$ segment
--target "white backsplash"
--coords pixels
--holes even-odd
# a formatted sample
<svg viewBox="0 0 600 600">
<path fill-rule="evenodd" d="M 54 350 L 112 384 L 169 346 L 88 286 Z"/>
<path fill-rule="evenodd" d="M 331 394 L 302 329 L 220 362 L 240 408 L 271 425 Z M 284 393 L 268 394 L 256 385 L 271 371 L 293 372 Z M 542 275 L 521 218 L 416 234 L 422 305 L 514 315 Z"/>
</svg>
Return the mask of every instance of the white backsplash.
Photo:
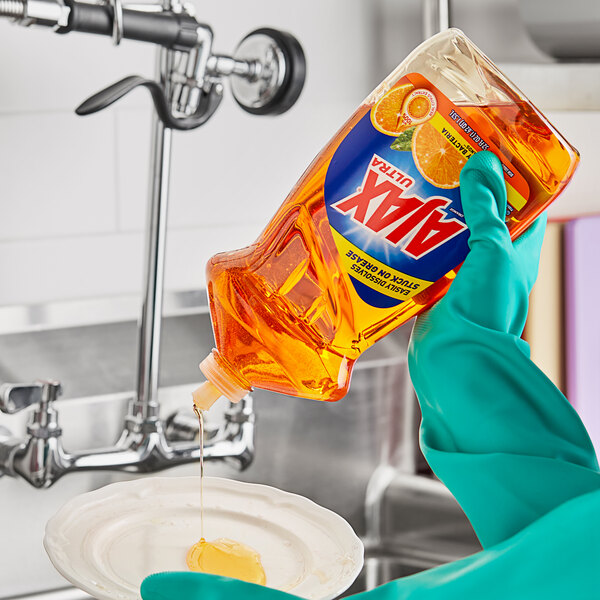
<svg viewBox="0 0 600 600">
<path fill-rule="evenodd" d="M 0 98 L 0 167 L 3 182 L 0 197 L 0 305 L 134 293 L 141 290 L 151 122 L 150 99 L 141 90 L 104 112 L 84 118 L 75 116 L 72 109 L 92 93 L 128 74 L 152 74 L 153 50 L 142 44 L 124 41 L 120 48 L 112 48 L 108 39 L 82 35 L 57 36 L 44 29 L 25 29 L 0 21 L 0 71 L 3 83 Z M 290 31 L 302 41 L 307 56 L 308 78 L 300 102 L 287 113 L 277 117 L 256 117 L 243 112 L 232 99 L 228 89 L 222 107 L 208 123 L 196 131 L 174 134 L 171 202 L 169 208 L 166 278 L 168 290 L 204 288 L 204 267 L 208 258 L 218 251 L 239 248 L 253 241 L 317 152 L 365 96 L 369 88 L 366 53 L 368 29 L 363 26 L 367 6 L 362 0 L 309 1 L 293 5 L 272 0 L 248 4 L 239 2 L 197 3 L 198 17 L 214 27 L 216 51 L 231 52 L 247 31 L 266 25 Z M 331 44 L 331 31 L 339 26 L 342 13 L 344 31 Z"/>
<path fill-rule="evenodd" d="M 60 36 L 41 28 L 25 29 L 0 21 L 0 173 L 2 177 L 0 203 L 0 305 L 19 304 L 135 293 L 141 291 L 150 134 L 150 99 L 141 90 L 103 112 L 83 118 L 74 115 L 73 108 L 98 89 L 132 73 L 152 75 L 153 49 L 140 43 L 126 41 L 114 49 L 108 39 L 80 34 Z M 266 25 L 290 31 L 302 41 L 307 57 L 307 84 L 297 105 L 279 117 L 255 117 L 240 110 L 227 90 L 223 105 L 206 125 L 194 131 L 174 134 L 171 202 L 169 208 L 166 279 L 167 290 L 204 288 L 204 264 L 213 253 L 245 246 L 254 240 L 317 152 L 386 73 L 389 64 L 399 62 L 420 38 L 420 1 L 308 0 L 299 3 L 263 0 L 247 3 L 237 0 L 203 3 L 196 1 L 198 17 L 214 27 L 216 51 L 231 52 L 247 31 Z M 582 165 L 572 185 L 551 211 L 554 216 L 596 211 L 593 138 L 600 127 L 600 112 L 553 112 L 550 118 L 583 153 Z M 491 2 L 455 1 L 456 25 L 464 28 L 495 60 L 514 60 L 514 56 L 491 34 L 488 48 L 482 30 Z M 519 48 L 526 60 L 541 60 L 518 26 L 512 34 L 510 48 Z M 504 19 L 515 20 L 517 0 L 503 0 Z"/>
</svg>

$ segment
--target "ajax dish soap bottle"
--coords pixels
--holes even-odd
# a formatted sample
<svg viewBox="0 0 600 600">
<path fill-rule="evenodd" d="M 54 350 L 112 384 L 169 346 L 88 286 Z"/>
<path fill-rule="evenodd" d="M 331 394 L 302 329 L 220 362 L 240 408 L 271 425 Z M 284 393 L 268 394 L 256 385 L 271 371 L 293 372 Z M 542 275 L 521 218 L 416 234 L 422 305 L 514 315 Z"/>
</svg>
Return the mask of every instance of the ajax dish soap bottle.
<svg viewBox="0 0 600 600">
<path fill-rule="evenodd" d="M 508 196 L 506 223 L 514 240 L 558 196 L 572 176 L 578 162 L 578 153 L 525 97 L 461 31 L 451 28 L 422 43 L 374 90 L 314 160 L 255 243 L 243 249 L 215 255 L 207 265 L 207 281 L 216 348 L 199 366 L 208 380 L 193 394 L 197 408 L 206 409 L 222 394 L 235 403 L 254 387 L 307 398 L 334 401 L 346 395 L 355 361 L 366 348 L 438 300 L 445 293 L 467 253 L 468 229 L 462 212 L 458 174 L 473 152 L 492 150 L 503 164 Z"/>
</svg>

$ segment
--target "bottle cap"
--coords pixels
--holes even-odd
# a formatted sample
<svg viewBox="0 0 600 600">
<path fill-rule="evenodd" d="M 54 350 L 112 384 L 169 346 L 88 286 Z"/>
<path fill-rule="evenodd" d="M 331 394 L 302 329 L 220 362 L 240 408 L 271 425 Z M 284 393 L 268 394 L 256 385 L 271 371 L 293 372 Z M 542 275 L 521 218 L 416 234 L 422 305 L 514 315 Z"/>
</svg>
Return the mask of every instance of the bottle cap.
<svg viewBox="0 0 600 600">
<path fill-rule="evenodd" d="M 202 385 L 193 392 L 194 404 L 201 410 L 208 410 L 216 401 L 219 397 L 224 396 L 233 403 L 239 402 L 250 390 L 239 386 L 230 376 L 225 369 L 221 367 L 215 358 L 212 352 L 200 364 L 200 369 L 207 379 Z"/>
</svg>

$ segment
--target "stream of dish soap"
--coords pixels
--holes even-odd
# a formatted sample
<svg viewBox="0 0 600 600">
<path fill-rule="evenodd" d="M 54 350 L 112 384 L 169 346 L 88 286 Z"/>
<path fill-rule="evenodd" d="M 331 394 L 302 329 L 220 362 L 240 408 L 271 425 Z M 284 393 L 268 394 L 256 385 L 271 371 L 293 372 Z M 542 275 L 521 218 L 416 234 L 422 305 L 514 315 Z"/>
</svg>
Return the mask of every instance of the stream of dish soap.
<svg viewBox="0 0 600 600">
<path fill-rule="evenodd" d="M 200 542 L 205 542 L 204 533 L 204 513 L 203 490 L 204 468 L 204 451 L 203 447 L 204 429 L 204 424 L 202 411 L 194 403 L 193 410 L 198 418 L 199 426 L 200 461 L 200 509 L 201 525 L 200 529 L 201 537 Z"/>
<path fill-rule="evenodd" d="M 198 418 L 199 424 L 200 464 L 200 516 L 201 520 L 200 531 L 201 535 L 200 540 L 189 549 L 186 559 L 187 566 L 191 570 L 234 578 L 253 583 L 266 585 L 266 576 L 261 561 L 260 554 L 250 547 L 246 545 L 227 538 L 220 538 L 212 542 L 206 542 L 204 535 L 204 505 L 203 490 L 204 468 L 204 451 L 203 447 L 204 429 L 203 412 L 194 404 L 194 411 Z"/>
</svg>

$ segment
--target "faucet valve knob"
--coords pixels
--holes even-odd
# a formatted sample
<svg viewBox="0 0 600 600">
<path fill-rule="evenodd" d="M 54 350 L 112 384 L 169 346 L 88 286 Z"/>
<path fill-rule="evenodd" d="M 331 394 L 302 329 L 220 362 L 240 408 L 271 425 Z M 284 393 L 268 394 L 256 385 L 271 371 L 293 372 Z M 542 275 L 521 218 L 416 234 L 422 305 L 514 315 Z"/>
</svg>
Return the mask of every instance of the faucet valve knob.
<svg viewBox="0 0 600 600">
<path fill-rule="evenodd" d="M 58 424 L 58 417 L 57 412 L 53 407 L 54 402 L 62 392 L 62 386 L 58 381 L 50 380 L 44 380 L 29 384 L 4 384 L 0 386 L 0 411 L 11 415 L 35 404 L 36 408 L 32 413 L 27 430 L 30 435 L 37 438 L 57 437 L 61 435 L 61 430 Z"/>
<path fill-rule="evenodd" d="M 18 384 L 7 383 L 0 385 L 0 411 L 7 414 L 14 414 L 28 407 L 39 403 L 42 399 L 42 387 L 41 383 L 27 384 L 16 383 Z"/>
<path fill-rule="evenodd" d="M 34 438 L 46 439 L 62 436 L 62 431 L 58 423 L 58 412 L 53 408 L 53 403 L 62 392 L 62 387 L 60 382 L 52 380 L 45 380 L 37 382 L 41 388 L 41 400 L 32 414 L 27 429 L 28 433 Z"/>
<path fill-rule="evenodd" d="M 43 380 L 38 382 L 41 387 L 41 402 L 46 404 L 50 404 L 54 402 L 62 393 L 62 386 L 60 382 L 53 380 Z"/>
<path fill-rule="evenodd" d="M 62 392 L 62 387 L 60 382 L 52 380 L 41 380 L 34 383 L 22 384 L 24 383 L 7 383 L 0 385 L 0 411 L 7 414 L 13 414 L 21 411 L 33 405 L 38 404 L 45 407 L 54 402 Z"/>
</svg>

